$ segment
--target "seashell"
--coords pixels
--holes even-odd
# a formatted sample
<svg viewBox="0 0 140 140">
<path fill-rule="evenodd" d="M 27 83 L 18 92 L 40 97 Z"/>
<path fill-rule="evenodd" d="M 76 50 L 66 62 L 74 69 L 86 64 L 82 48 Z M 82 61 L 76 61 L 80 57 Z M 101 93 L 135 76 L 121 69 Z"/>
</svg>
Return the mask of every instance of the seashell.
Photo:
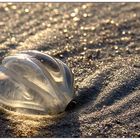
<svg viewBox="0 0 140 140">
<path fill-rule="evenodd" d="M 0 67 L 0 104 L 4 107 L 17 112 L 32 114 L 54 114 L 58 113 L 63 112 L 68 104 L 73 98 L 75 94 L 73 90 L 73 85 L 74 81 L 72 72 L 71 71 L 66 64 L 65 64 L 61 61 L 48 55 L 35 50 L 32 50 L 28 51 L 24 51 L 19 53 L 12 56 L 9 56 L 3 59 L 2 64 Z"/>
</svg>

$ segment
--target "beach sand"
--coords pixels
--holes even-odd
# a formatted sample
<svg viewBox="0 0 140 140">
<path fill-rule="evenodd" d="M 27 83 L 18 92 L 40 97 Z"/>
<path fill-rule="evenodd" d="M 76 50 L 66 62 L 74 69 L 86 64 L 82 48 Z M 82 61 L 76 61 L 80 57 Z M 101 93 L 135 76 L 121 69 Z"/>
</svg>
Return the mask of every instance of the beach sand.
<svg viewBox="0 0 140 140">
<path fill-rule="evenodd" d="M 140 49 L 139 45 L 140 41 L 140 3 L 0 3 L 0 60 L 2 60 L 5 56 L 13 54 L 19 51 L 33 49 L 38 50 L 60 59 L 68 65 L 71 69 L 73 71 L 75 83 L 74 88 L 77 95 L 73 101 L 67 106 L 66 111 L 60 114 L 51 116 L 47 115 L 25 115 L 12 112 L 0 109 L 0 137 L 140 137 L 140 54 Z"/>
</svg>

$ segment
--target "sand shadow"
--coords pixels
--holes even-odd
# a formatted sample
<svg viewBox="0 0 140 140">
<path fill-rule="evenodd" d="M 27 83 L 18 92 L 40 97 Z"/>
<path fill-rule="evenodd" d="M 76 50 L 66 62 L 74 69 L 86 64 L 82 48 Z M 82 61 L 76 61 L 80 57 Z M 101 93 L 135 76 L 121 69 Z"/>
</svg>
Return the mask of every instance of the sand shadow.
<svg viewBox="0 0 140 140">
<path fill-rule="evenodd" d="M 10 138 L 15 137 L 14 133 L 12 129 L 12 125 L 11 127 L 12 123 L 10 119 L 8 119 L 8 115 L 5 110 L 4 111 L 1 107 L 0 109 L 0 138 Z"/>
<path fill-rule="evenodd" d="M 115 102 L 122 99 L 123 98 L 124 98 L 133 92 L 137 86 L 138 87 L 140 84 L 140 76 L 139 76 L 135 77 L 135 78 L 131 80 L 126 82 L 126 84 L 120 86 L 114 89 L 109 93 L 110 95 L 111 96 L 102 102 L 100 103 L 102 104 L 97 104 L 97 106 L 95 107 L 101 108 L 103 105 L 110 106 Z"/>
<path fill-rule="evenodd" d="M 97 98 L 99 94 L 100 94 L 102 89 L 103 89 L 105 85 L 104 86 L 105 81 L 106 81 L 110 78 L 111 72 L 112 72 L 110 68 L 102 72 L 93 78 L 96 79 L 92 82 L 91 80 L 92 83 L 90 87 L 88 88 L 80 89 L 80 90 L 77 97 L 74 98 L 69 104 L 66 109 L 66 111 L 69 111 L 67 112 L 77 110 L 83 108 L 83 107 L 88 105 L 90 102 L 94 102 Z"/>
</svg>

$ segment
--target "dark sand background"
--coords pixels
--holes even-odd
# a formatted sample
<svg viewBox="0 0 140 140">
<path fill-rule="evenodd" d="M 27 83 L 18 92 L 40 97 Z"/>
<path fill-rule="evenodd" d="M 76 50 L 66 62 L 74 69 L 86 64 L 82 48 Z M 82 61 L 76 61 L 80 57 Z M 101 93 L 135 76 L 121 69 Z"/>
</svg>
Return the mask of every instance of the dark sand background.
<svg viewBox="0 0 140 140">
<path fill-rule="evenodd" d="M 28 116 L 11 112 L 0 110 L 0 137 L 140 137 L 140 54 L 140 3 L 31 3 L 0 3 L 0 61 L 7 55 L 13 54 L 21 50 L 34 49 L 42 51 L 62 60 L 64 62 L 72 69 L 75 77 L 75 91 L 78 95 L 71 104 L 67 107 L 66 112 L 56 116 Z"/>
</svg>

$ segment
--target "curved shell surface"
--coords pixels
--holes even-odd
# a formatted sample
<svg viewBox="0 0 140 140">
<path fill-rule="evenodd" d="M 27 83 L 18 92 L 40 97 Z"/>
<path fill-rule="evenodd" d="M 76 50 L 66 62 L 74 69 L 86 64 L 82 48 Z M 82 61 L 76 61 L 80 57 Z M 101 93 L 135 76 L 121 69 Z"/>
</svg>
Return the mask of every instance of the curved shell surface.
<svg viewBox="0 0 140 140">
<path fill-rule="evenodd" d="M 73 88 L 73 75 L 71 71 L 66 64 L 65 64 L 61 61 L 41 52 L 32 50 L 31 51 L 27 51 L 21 52 L 12 56 L 5 57 L 3 61 L 2 60 L 2 65 L 0 67 L 0 103 L 4 106 L 8 106 L 9 108 L 14 110 L 18 112 L 33 114 L 54 114 L 59 113 L 64 111 L 69 102 L 73 99 L 74 95 Z"/>
</svg>

